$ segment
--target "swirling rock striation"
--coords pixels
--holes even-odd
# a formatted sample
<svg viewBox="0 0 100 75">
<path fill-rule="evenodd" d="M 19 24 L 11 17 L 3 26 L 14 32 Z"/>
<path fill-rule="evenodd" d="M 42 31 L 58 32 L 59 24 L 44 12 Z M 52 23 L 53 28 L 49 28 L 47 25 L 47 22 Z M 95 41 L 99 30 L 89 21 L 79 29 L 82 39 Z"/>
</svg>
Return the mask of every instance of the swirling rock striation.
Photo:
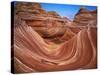
<svg viewBox="0 0 100 75">
<path fill-rule="evenodd" d="M 57 13 L 52 11 L 50 12 L 45 11 L 41 6 L 40 4 L 36 3 L 23 3 L 19 2 L 17 3 L 16 4 L 16 8 L 14 19 L 15 20 L 14 25 L 14 57 L 12 57 L 12 60 L 14 60 L 14 72 L 16 73 L 35 72 L 54 71 L 70 70 L 79 69 L 87 69 L 96 68 L 97 66 L 97 29 L 95 24 L 95 27 L 91 26 L 89 23 L 85 25 L 82 25 L 75 23 L 76 25 L 74 26 L 72 22 L 67 18 L 66 17 L 62 17 L 58 14 Z M 87 13 L 91 13 L 82 9 L 79 9 L 81 10 L 81 13 L 77 13 L 80 14 L 85 12 Z M 76 14 L 75 19 L 74 23 L 77 19 L 78 19 Z M 95 13 L 94 17 L 97 14 L 94 12 L 90 12 L 93 13 Z M 83 21 L 79 21 L 82 23 L 83 24 Z M 91 14 L 90 17 L 92 17 Z M 91 24 L 94 25 L 94 24 L 95 23 Z"/>
</svg>

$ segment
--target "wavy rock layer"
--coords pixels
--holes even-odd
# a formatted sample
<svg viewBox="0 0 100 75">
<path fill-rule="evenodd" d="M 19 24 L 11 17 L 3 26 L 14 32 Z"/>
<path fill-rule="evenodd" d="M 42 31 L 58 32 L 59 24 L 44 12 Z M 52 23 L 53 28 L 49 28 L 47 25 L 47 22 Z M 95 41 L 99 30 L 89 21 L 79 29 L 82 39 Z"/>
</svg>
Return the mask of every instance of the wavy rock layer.
<svg viewBox="0 0 100 75">
<path fill-rule="evenodd" d="M 73 26 L 71 21 L 67 18 L 63 18 L 59 16 L 56 12 L 46 12 L 39 4 L 35 3 L 36 4 L 28 3 L 17 3 L 16 6 L 15 20 L 14 29 L 14 57 L 12 57 L 12 60 L 14 60 L 14 71 L 15 73 L 34 72 L 54 71 L 68 70 L 81 69 L 87 69 L 96 68 L 97 66 L 97 30 L 96 26 L 94 27 L 89 24 L 88 24 L 85 26 Z M 34 14 L 29 13 L 34 11 Z M 26 11 L 25 9 L 29 9 L 27 10 Z M 23 9 L 25 10 L 22 9 L 21 8 L 25 8 Z M 34 9 L 30 9 L 31 8 L 32 8 Z M 20 8 L 19 10 L 19 6 Z"/>
</svg>

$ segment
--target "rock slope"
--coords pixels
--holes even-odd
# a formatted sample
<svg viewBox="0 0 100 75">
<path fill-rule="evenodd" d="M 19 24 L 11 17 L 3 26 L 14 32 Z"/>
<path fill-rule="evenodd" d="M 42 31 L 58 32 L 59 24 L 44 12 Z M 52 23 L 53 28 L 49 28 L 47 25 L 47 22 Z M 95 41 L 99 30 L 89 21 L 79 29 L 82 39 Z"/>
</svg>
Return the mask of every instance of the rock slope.
<svg viewBox="0 0 100 75">
<path fill-rule="evenodd" d="M 36 3 L 27 3 L 18 2 L 16 5 L 14 19 L 14 46 L 13 44 L 14 50 L 14 56 L 12 59 L 14 62 L 14 72 L 16 73 L 35 72 L 54 71 L 68 70 L 79 69 L 85 69 L 96 68 L 97 66 L 97 35 L 96 20 L 96 12 L 94 11 L 89 12 L 88 10 L 81 8 L 77 14 L 76 14 L 75 18 L 73 22 L 69 20 L 67 17 L 61 17 L 60 15 L 53 11 L 48 12 L 43 9 L 40 4 Z M 95 14 L 93 15 L 89 14 L 91 13 Z M 90 23 L 91 20 L 92 26 Z M 75 25 L 73 25 L 73 23 L 74 22 Z M 83 16 L 86 15 L 88 16 Z M 95 20 L 94 18 L 95 15 Z"/>
</svg>

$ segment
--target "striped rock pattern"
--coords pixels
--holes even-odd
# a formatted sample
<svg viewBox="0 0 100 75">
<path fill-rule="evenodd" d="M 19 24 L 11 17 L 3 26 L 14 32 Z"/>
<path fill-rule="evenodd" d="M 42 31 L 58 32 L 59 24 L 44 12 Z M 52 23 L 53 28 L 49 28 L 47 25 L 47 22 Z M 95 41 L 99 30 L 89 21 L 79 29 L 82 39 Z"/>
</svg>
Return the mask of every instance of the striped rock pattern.
<svg viewBox="0 0 100 75">
<path fill-rule="evenodd" d="M 97 66 L 97 30 L 96 26 L 90 25 L 91 24 L 86 24 L 86 26 L 81 26 L 79 25 L 73 26 L 71 21 L 66 18 L 64 18 L 60 17 L 57 13 L 53 12 L 52 13 L 50 12 L 48 13 L 38 4 L 37 3 L 32 5 L 32 4 L 24 3 L 26 4 L 22 3 L 21 6 L 19 2 L 16 6 L 21 8 L 24 8 L 24 10 L 20 9 L 21 10 L 16 11 L 14 21 L 15 19 L 14 28 L 14 45 L 13 43 L 14 51 L 14 57 L 12 57 L 12 61 L 14 61 L 14 72 L 16 73 L 35 72 L 55 71 L 69 70 L 80 69 L 89 69 L 96 68 Z M 29 4 L 31 9 L 32 8 L 34 9 L 28 10 L 26 12 L 25 8 L 29 9 Z M 30 14 L 30 12 L 34 12 L 34 14 Z M 50 15 L 54 14 L 53 15 L 53 16 Z M 92 13 L 94 13 L 93 11 Z M 37 10 L 39 11 L 36 11 Z"/>
</svg>

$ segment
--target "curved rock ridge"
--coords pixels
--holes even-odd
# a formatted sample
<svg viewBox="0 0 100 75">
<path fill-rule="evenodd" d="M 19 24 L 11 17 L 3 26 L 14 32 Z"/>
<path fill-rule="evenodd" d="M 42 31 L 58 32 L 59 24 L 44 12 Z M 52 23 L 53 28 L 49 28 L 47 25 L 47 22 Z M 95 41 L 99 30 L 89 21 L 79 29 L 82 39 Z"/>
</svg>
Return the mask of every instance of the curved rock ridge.
<svg viewBox="0 0 100 75">
<path fill-rule="evenodd" d="M 79 16 L 85 12 L 87 12 L 83 15 L 85 15 L 88 13 L 92 17 L 94 16 L 96 19 L 96 11 L 92 11 L 90 12 L 84 8 L 81 8 L 80 10 L 75 17 L 74 21 L 73 22 L 71 21 L 66 17 L 61 17 L 60 15 L 53 11 L 48 12 L 43 9 L 40 4 L 36 3 L 22 3 L 20 2 L 16 3 L 16 11 L 14 17 L 14 45 L 13 43 L 14 51 L 14 57 L 12 57 L 12 61 L 14 61 L 14 72 L 16 73 L 35 72 L 57 71 L 69 70 L 82 69 L 89 69 L 96 68 L 97 66 L 97 28 L 95 24 L 97 19 L 91 20 L 90 18 L 88 24 L 86 20 L 84 20 L 85 23 L 86 21 L 86 25 L 83 25 L 83 21 L 81 21 L 80 22 L 78 18 L 82 17 L 83 16 Z M 76 24 L 77 19 L 79 21 Z M 93 15 L 91 15 L 90 13 L 95 14 Z M 72 24 L 74 23 L 75 25 Z"/>
<path fill-rule="evenodd" d="M 16 27 L 14 33 L 15 33 L 14 48 L 15 57 L 14 55 L 15 64 L 14 62 L 15 67 L 15 71 L 16 73 L 31 72 L 35 72 L 52 71 L 66 70 L 75 69 L 83 69 L 96 68 L 96 53 L 97 55 L 96 48 L 97 50 L 96 43 L 96 29 L 92 28 L 84 29 L 82 30 L 76 35 L 71 39 L 69 41 L 65 41 L 61 43 L 57 44 L 49 41 L 48 42 L 47 44 L 44 39 L 31 27 L 27 26 L 18 26 L 20 27 Z M 67 37 L 66 35 L 65 37 Z"/>
</svg>

